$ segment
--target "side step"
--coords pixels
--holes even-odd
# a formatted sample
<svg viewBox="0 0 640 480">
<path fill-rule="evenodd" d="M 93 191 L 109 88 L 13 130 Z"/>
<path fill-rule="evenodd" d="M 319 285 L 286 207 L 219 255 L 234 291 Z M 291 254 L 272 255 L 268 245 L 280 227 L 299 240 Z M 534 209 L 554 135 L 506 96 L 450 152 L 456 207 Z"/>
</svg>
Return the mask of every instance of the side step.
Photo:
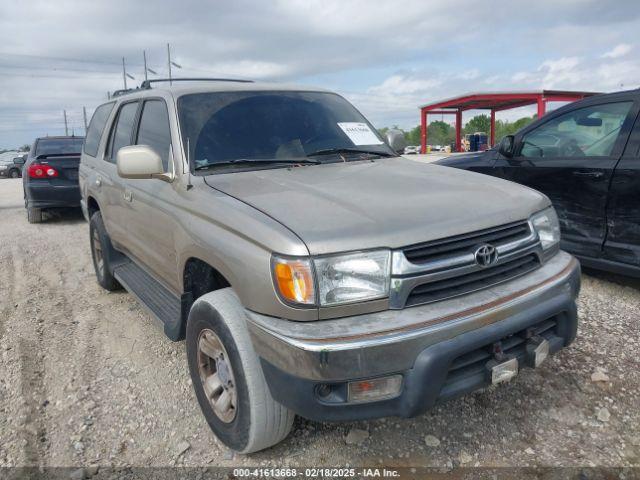
<svg viewBox="0 0 640 480">
<path fill-rule="evenodd" d="M 168 290 L 143 269 L 127 258 L 113 267 L 113 274 L 126 290 L 135 297 L 153 315 L 162 322 L 165 334 L 173 341 L 181 339 L 182 315 L 182 299 Z"/>
</svg>

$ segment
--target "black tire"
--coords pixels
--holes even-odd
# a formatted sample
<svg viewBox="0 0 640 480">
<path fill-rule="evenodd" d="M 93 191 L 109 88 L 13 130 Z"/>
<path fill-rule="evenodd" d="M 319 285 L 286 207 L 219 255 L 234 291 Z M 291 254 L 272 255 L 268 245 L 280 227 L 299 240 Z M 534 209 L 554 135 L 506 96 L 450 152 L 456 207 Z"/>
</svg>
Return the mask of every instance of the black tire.
<svg viewBox="0 0 640 480">
<path fill-rule="evenodd" d="M 9 177 L 12 178 L 19 178 L 20 176 L 20 171 L 16 169 L 12 169 L 9 173 Z"/>
<path fill-rule="evenodd" d="M 29 207 L 27 207 L 27 217 L 28 221 L 30 224 L 34 224 L 41 223 L 43 220 L 43 210 L 39 208 Z"/>
<path fill-rule="evenodd" d="M 91 216 L 90 223 L 90 242 L 93 264 L 97 280 L 100 286 L 109 291 L 113 291 L 122 289 L 122 287 L 112 274 L 111 261 L 114 254 L 114 250 L 104 225 L 100 212 L 98 211 Z"/>
<path fill-rule="evenodd" d="M 219 440 L 231 449 L 241 453 L 252 453 L 272 446 L 283 440 L 290 432 L 294 418 L 294 413 L 274 400 L 266 383 L 258 357 L 254 351 L 246 324 L 245 312 L 231 287 L 204 294 L 196 301 L 190 311 L 186 332 L 186 343 L 189 368 L 196 396 L 207 422 Z M 215 412 L 204 387 L 198 360 L 200 354 L 198 343 L 202 333 L 212 331 L 221 342 L 231 368 L 231 377 L 235 389 L 236 409 L 232 420 L 223 421 Z"/>
</svg>

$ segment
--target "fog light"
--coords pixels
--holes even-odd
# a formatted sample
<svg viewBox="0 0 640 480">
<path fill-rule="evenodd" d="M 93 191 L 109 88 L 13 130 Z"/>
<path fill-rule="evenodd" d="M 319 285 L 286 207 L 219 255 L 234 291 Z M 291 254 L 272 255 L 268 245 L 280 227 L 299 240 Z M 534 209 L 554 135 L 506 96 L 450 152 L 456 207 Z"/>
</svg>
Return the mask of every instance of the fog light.
<svg viewBox="0 0 640 480">
<path fill-rule="evenodd" d="M 495 361 L 488 362 L 487 366 L 490 370 L 491 376 L 491 383 L 495 385 L 500 383 L 507 382 L 517 375 L 518 371 L 518 362 L 517 358 L 513 358 L 499 363 Z"/>
<path fill-rule="evenodd" d="M 550 346 L 549 342 L 545 339 L 539 337 L 535 337 L 528 343 L 526 348 L 529 359 L 529 365 L 537 368 L 546 360 L 549 355 L 550 351 Z"/>
<path fill-rule="evenodd" d="M 390 376 L 352 382 L 348 383 L 348 401 L 351 403 L 356 403 L 369 402 L 392 398 L 398 396 L 400 392 L 402 383 L 402 375 L 394 375 Z"/>
</svg>

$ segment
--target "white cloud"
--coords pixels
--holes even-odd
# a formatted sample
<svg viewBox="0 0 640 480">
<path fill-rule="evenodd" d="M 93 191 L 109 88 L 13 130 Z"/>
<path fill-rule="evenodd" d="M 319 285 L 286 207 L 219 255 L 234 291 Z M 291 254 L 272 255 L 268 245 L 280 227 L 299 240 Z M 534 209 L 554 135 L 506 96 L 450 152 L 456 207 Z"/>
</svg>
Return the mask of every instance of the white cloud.
<svg viewBox="0 0 640 480">
<path fill-rule="evenodd" d="M 632 50 L 632 46 L 629 44 L 623 43 L 616 46 L 611 50 L 607 52 L 602 55 L 603 58 L 618 58 L 626 55 Z"/>
</svg>

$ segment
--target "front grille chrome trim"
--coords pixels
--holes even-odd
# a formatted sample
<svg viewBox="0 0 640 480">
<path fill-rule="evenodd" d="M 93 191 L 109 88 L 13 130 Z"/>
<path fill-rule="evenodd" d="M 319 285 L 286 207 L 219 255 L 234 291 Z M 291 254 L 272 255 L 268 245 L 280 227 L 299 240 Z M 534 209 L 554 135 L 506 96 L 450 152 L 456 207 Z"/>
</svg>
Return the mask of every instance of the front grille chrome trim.
<svg viewBox="0 0 640 480">
<path fill-rule="evenodd" d="M 528 226 L 528 235 L 506 243 L 493 243 L 498 253 L 498 260 L 489 267 L 480 266 L 476 261 L 473 251 L 459 253 L 450 257 L 439 258 L 419 264 L 409 261 L 402 250 L 393 250 L 392 255 L 392 271 L 389 302 L 389 309 L 401 309 L 405 307 L 408 299 L 416 287 L 431 283 L 460 277 L 485 270 L 489 273 L 491 269 L 533 254 L 537 257 L 539 267 L 543 261 L 543 253 L 538 236 L 531 222 L 521 222 Z M 486 287 L 513 279 L 509 278 L 496 283 L 487 284 Z M 464 292 L 453 296 L 463 295 L 470 292 Z M 452 297 L 445 295 L 442 299 Z M 478 234 L 471 232 L 472 237 Z"/>
<path fill-rule="evenodd" d="M 394 250 L 392 253 L 392 276 L 402 276 L 420 274 L 427 272 L 439 271 L 466 265 L 474 265 L 475 263 L 473 252 L 466 253 L 443 259 L 436 260 L 419 264 L 410 262 L 406 257 L 402 250 Z M 507 243 L 494 245 L 498 252 L 499 257 L 506 254 L 537 242 L 538 238 L 534 228 L 528 221 L 529 235 L 520 239 Z"/>
</svg>

